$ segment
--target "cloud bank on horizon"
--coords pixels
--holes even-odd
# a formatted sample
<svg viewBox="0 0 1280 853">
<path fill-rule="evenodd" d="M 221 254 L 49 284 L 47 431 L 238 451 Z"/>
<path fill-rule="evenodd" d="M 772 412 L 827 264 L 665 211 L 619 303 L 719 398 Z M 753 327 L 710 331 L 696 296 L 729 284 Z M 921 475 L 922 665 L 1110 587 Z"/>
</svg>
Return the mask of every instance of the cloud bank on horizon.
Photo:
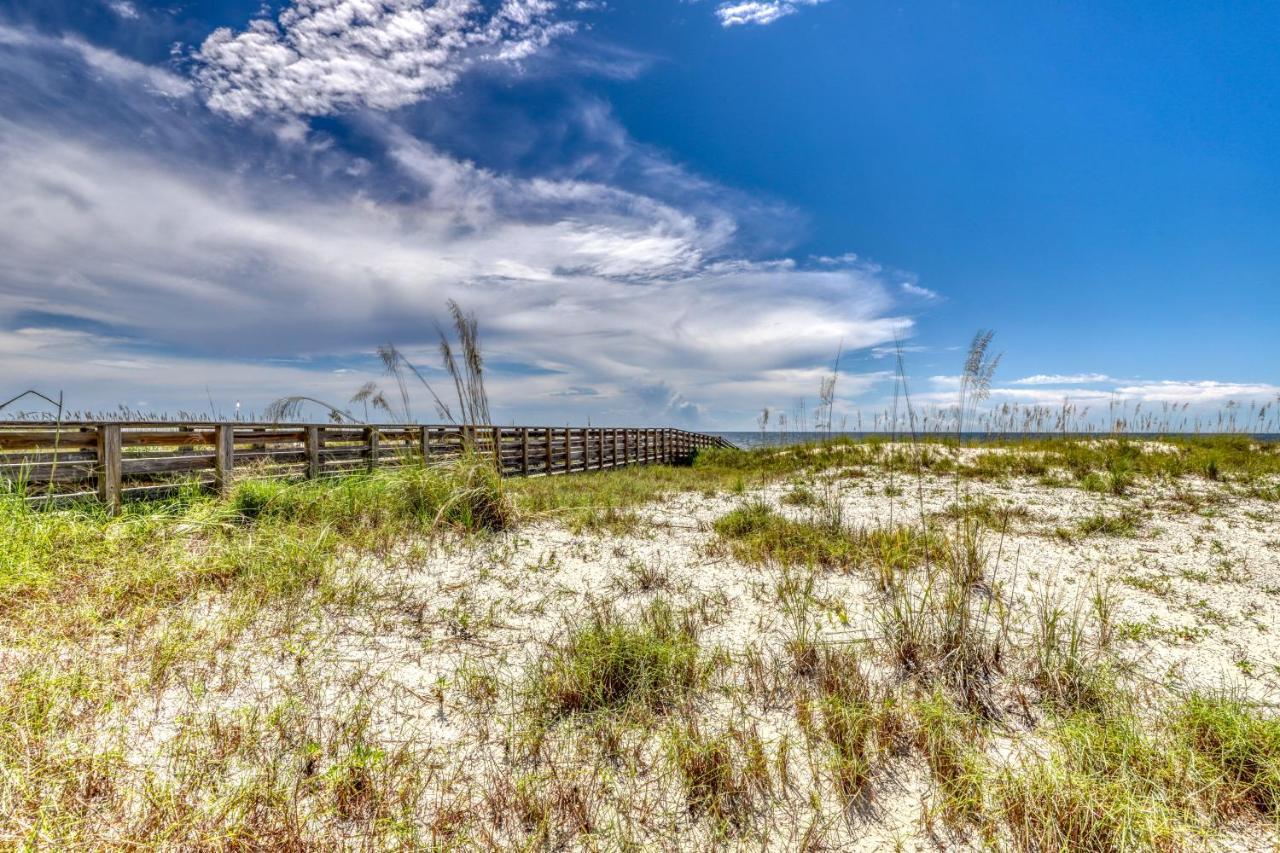
<svg viewBox="0 0 1280 853">
<path fill-rule="evenodd" d="M 502 113 L 519 133 L 547 124 L 576 142 L 536 169 L 498 150 L 484 163 L 462 153 L 493 114 L 482 112 L 488 92 L 585 72 L 555 62 L 559 48 L 589 28 L 565 15 L 591 7 L 540 0 L 293 0 L 276 15 L 211 29 L 184 60 L 148 63 L 74 33 L 0 23 L 0 350 L 11 382 L 65 390 L 74 406 L 228 410 L 234 399 L 253 409 L 283 394 L 304 393 L 341 402 L 377 369 L 370 351 L 392 340 L 420 364 L 433 365 L 435 324 L 449 298 L 480 316 L 497 415 L 504 420 L 689 423 L 745 427 L 761 406 L 783 407 L 815 391 L 836 350 L 873 355 L 914 334 L 917 311 L 947 300 L 909 275 L 848 255 L 800 259 L 778 238 L 800 214 L 783 203 L 745 194 L 681 167 L 671 156 L 632 138 L 604 101 L 567 84 L 549 115 L 538 105 Z M 1085 384 L 1154 401 L 1183 391 L 1197 403 L 1280 394 L 1269 384 L 1129 382 L 1098 374 L 1028 376 L 996 391 L 999 399 L 1047 400 Z M 823 0 L 719 3 L 713 13 L 723 27 L 770 24 Z M 892 374 L 869 362 L 840 380 L 848 406 L 874 408 Z M 120 2 L 109 7 L 126 25 L 148 20 L 147 7 Z"/>
</svg>

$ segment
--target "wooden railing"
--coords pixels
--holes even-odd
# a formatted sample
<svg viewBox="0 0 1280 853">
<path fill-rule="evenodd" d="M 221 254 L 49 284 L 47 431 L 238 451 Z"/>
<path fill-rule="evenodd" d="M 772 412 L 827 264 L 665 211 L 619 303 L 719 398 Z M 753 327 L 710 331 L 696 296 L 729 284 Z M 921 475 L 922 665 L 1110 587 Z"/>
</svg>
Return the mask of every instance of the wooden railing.
<svg viewBox="0 0 1280 853">
<path fill-rule="evenodd" d="M 126 499 L 157 497 L 194 485 L 224 492 L 237 476 L 312 479 L 424 459 L 432 460 L 471 451 L 489 457 L 504 475 L 538 476 L 604 469 L 636 464 L 688 461 L 699 449 L 734 446 L 720 437 L 670 428 L 522 427 L 450 425 L 369 425 L 130 422 L 81 422 L 57 424 L 0 421 L 0 488 L 20 484 L 30 500 L 75 500 L 95 495 L 114 510 Z"/>
</svg>

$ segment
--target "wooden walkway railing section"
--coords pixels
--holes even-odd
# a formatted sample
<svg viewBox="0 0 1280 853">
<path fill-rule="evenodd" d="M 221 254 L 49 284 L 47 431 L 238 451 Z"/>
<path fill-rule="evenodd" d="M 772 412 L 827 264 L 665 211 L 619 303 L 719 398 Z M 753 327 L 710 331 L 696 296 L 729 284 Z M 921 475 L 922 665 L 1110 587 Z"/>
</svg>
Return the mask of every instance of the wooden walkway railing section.
<svg viewBox="0 0 1280 853">
<path fill-rule="evenodd" d="M 459 454 L 466 448 L 491 456 L 503 475 L 540 476 L 604 469 L 636 464 L 688 461 L 699 449 L 734 446 L 720 437 L 676 429 L 461 426 L 457 425 L 374 425 L 127 422 L 64 423 L 0 422 L 0 485 L 22 483 L 30 500 L 75 500 L 95 495 L 115 510 L 126 499 L 164 496 L 193 483 L 223 492 L 237 476 L 315 478 Z"/>
</svg>

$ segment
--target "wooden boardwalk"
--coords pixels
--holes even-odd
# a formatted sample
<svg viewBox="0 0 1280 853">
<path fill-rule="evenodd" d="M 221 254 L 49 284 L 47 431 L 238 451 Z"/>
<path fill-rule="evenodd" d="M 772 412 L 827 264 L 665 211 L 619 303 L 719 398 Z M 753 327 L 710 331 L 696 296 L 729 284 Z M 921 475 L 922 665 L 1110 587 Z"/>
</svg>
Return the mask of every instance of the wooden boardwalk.
<svg viewBox="0 0 1280 853">
<path fill-rule="evenodd" d="M 311 479 L 457 455 L 468 449 L 491 458 L 503 476 L 540 476 L 606 469 L 629 465 L 688 461 L 699 449 L 734 446 L 720 437 L 671 428 L 521 427 L 453 425 L 375 425 L 143 422 L 68 422 L 0 421 L 0 484 L 22 484 L 31 501 L 66 501 L 96 496 L 115 510 L 124 500 L 166 496 L 193 484 L 224 492 L 237 476 Z"/>
</svg>

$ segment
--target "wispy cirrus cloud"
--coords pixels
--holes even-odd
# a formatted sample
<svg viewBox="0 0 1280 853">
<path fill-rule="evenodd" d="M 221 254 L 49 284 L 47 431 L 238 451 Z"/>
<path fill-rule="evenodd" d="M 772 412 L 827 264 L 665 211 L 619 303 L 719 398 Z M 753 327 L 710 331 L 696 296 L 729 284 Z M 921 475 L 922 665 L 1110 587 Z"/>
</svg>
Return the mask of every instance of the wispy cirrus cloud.
<svg viewBox="0 0 1280 853">
<path fill-rule="evenodd" d="M 935 291 L 910 281 L 905 281 L 900 283 L 900 288 L 903 293 L 921 300 L 930 301 L 935 301 L 942 297 Z"/>
<path fill-rule="evenodd" d="M 75 35 L 70 34 L 54 37 L 0 23 L 0 45 L 22 50 L 64 52 L 78 56 L 88 70 L 120 82 L 139 85 L 153 93 L 175 98 L 185 97 L 194 93 L 195 87 L 188 79 L 168 69 L 142 63 L 119 54 L 96 46 Z"/>
<path fill-rule="evenodd" d="M 1014 380 L 1010 383 L 1016 385 L 1072 385 L 1105 383 L 1114 381 L 1109 375 L 1098 373 L 1081 373 L 1077 374 L 1038 374 Z"/>
<path fill-rule="evenodd" d="M 797 12 L 803 7 L 819 5 L 827 0 L 731 0 L 731 2 L 721 2 L 716 9 L 716 14 L 722 26 L 727 27 L 746 25 L 768 25 Z"/>
</svg>

